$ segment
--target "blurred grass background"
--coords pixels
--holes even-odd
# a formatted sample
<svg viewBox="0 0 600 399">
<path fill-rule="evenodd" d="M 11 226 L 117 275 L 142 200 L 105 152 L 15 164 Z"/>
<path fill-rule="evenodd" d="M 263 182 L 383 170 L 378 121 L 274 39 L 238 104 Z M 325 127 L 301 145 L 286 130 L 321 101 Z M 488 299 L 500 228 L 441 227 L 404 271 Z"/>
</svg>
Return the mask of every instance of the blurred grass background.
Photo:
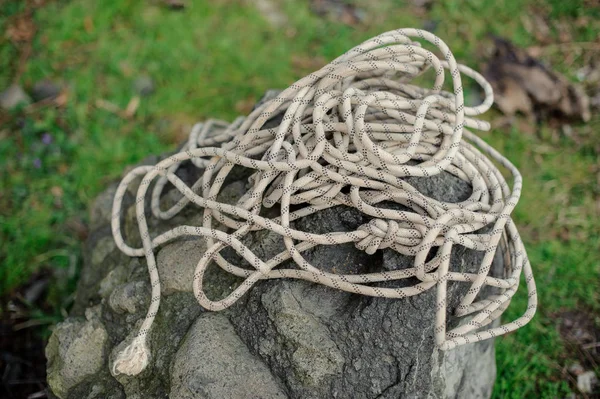
<svg viewBox="0 0 600 399">
<path fill-rule="evenodd" d="M 43 325 L 58 322 L 68 309 L 81 260 L 81 242 L 85 238 L 88 204 L 130 164 L 176 147 L 186 135 L 193 122 L 212 117 L 229 120 L 248 111 L 267 89 L 284 87 L 373 35 L 398 27 L 427 27 L 447 42 L 459 61 L 478 69 L 484 64 L 490 33 L 506 38 L 523 47 L 539 46 L 541 59 L 575 82 L 591 51 L 599 52 L 599 9 L 586 0 L 423 1 L 403 0 L 353 2 L 363 11 L 359 20 L 318 16 L 306 1 L 233 1 L 189 2 L 177 12 L 160 1 L 101 2 L 96 0 L 38 1 L 0 0 L 0 91 L 16 82 L 27 90 L 45 78 L 63 87 L 59 102 L 22 107 L 0 115 L 0 295 L 9 297 L 41 272 L 51 276 L 50 291 L 43 307 L 32 304 L 30 317 Z M 569 326 L 579 323 L 599 332 L 600 213 L 599 118 L 595 115 L 590 122 L 559 126 L 518 117 L 510 125 L 481 135 L 519 167 L 525 177 L 523 198 L 514 215 L 526 244 L 537 280 L 540 299 L 539 313 L 531 324 L 497 341 L 498 377 L 494 392 L 495 398 L 566 397 L 577 391 L 575 378 L 567 368 L 576 361 L 598 372 L 597 359 L 568 337 Z M 135 108 L 136 84 L 140 78 L 151 81 L 153 94 L 143 97 Z M 527 299 L 521 294 L 506 313 L 508 320 L 523 312 Z M 125 115 L 111 106 L 125 110 L 129 103 L 136 111 Z M 536 27 L 540 17 L 548 24 L 542 33 Z M 467 102 L 477 98 L 477 93 L 466 91 Z M 497 111 L 486 117 L 492 121 L 502 118 Z M 27 39 L 15 40 L 15 30 Z"/>
</svg>

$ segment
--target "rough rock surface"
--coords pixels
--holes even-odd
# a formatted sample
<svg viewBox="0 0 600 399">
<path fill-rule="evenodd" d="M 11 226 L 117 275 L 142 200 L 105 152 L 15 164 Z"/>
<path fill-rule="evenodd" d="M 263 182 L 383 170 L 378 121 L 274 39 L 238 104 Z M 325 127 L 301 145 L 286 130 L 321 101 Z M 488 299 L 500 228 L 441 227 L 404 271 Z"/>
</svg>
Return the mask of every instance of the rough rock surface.
<svg viewBox="0 0 600 399">
<path fill-rule="evenodd" d="M 193 297 L 191 285 L 193 270 L 206 247 L 200 241 L 187 239 L 170 243 L 159 250 L 157 258 L 162 284 L 163 299 L 149 341 L 152 354 L 150 365 L 138 377 L 110 376 L 109 363 L 123 346 L 122 340 L 135 334 L 147 309 L 150 289 L 144 258 L 132 259 L 120 253 L 111 238 L 110 213 L 115 186 L 111 186 L 95 202 L 91 210 L 91 233 L 85 247 L 85 264 L 70 317 L 56 328 L 47 347 L 49 386 L 58 398 L 265 398 L 484 398 L 490 396 L 496 374 L 493 341 L 486 341 L 443 353 L 434 348 L 434 330 L 435 290 L 403 300 L 363 297 L 302 281 L 278 280 L 261 282 L 226 312 L 212 313 L 204 311 Z M 331 247 L 317 247 L 305 256 L 315 264 L 329 270 L 356 272 L 409 267 L 411 259 L 383 249 L 370 256 L 348 244 Z M 314 232 L 351 230 L 369 220 L 353 209 L 339 207 L 321 212 L 296 222 L 296 228 Z M 453 176 L 443 174 L 429 180 L 413 178 L 410 183 L 429 196 L 458 202 L 469 195 L 470 187 Z M 231 291 L 240 280 L 212 266 L 204 279 L 208 297 L 219 298 Z M 259 232 L 245 238 L 246 244 L 263 259 L 280 251 L 283 246 L 281 238 L 269 232 Z M 483 253 L 457 248 L 452 255 L 451 269 L 472 272 L 483 257 Z M 191 208 L 174 220 L 149 226 L 155 233 L 179 224 L 201 224 L 198 208 Z M 230 182 L 222 200 L 233 201 L 245 190 L 244 179 Z M 469 287 L 463 284 L 452 283 L 448 286 L 450 310 Z M 133 197 L 132 193 L 125 200 L 130 208 L 126 218 L 133 217 Z M 195 175 L 192 169 L 183 169 L 181 173 L 183 179 L 193 179 Z M 128 239 L 135 242 L 133 223 L 125 228 Z M 496 276 L 503 272 L 501 258 L 495 261 Z M 173 201 L 172 194 L 166 193 L 164 202 Z M 450 324 L 458 322 L 449 314 Z"/>
<path fill-rule="evenodd" d="M 284 390 L 263 362 L 252 354 L 237 334 L 233 326 L 225 315 L 217 313 L 205 313 L 198 317 L 187 333 L 174 358 L 172 369 L 170 399 L 212 398 L 217 399 L 230 397 L 239 398 L 248 398 L 283 399 L 287 397 Z M 212 354 L 207 362 L 206 354 Z"/>
<path fill-rule="evenodd" d="M 5 90 L 0 93 L 0 108 L 6 110 L 10 110 L 15 108 L 20 105 L 25 105 L 30 104 L 31 100 L 25 91 L 19 85 L 13 84 Z"/>
</svg>

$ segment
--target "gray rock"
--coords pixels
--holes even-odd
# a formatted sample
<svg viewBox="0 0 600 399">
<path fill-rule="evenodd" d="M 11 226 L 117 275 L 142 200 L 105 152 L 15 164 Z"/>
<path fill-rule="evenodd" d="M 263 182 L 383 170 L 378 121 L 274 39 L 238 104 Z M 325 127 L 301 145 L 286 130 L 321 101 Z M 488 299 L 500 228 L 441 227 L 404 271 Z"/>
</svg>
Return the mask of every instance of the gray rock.
<svg viewBox="0 0 600 399">
<path fill-rule="evenodd" d="M 172 369 L 170 399 L 192 399 L 201 398 L 212 399 L 231 398 L 250 399 L 254 398 L 271 399 L 283 399 L 287 398 L 282 388 L 259 357 L 252 355 L 244 343 L 237 335 L 226 315 L 214 313 L 201 315 L 190 328 L 174 358 Z"/>
<path fill-rule="evenodd" d="M 130 282 L 119 286 L 114 289 L 111 294 L 108 301 L 110 308 L 116 313 L 122 313 L 127 312 L 133 314 L 142 309 L 143 306 L 147 304 L 145 300 L 148 297 L 150 290 L 147 283 L 142 281 L 137 281 L 135 282 Z"/>
<path fill-rule="evenodd" d="M 90 209 L 90 230 L 96 230 L 100 227 L 110 224 L 112 212 L 113 200 L 118 184 L 113 184 L 104 191 L 94 200 Z"/>
<path fill-rule="evenodd" d="M 438 352 L 436 362 L 434 362 L 431 372 L 432 380 L 435 386 L 443 387 L 443 389 L 441 397 L 452 398 L 483 398 L 491 396 L 493 385 L 496 375 L 496 368 L 489 365 L 495 365 L 495 355 L 493 342 L 484 342 L 477 345 L 476 351 L 468 346 L 459 347 L 452 351 Z M 481 380 L 485 381 L 487 385 L 482 385 Z M 469 367 L 465 367 L 468 363 Z M 415 374 L 414 378 L 418 378 Z"/>
<path fill-rule="evenodd" d="M 580 391 L 585 394 L 589 394 L 593 392 L 594 389 L 598 382 L 598 380 L 594 371 L 587 371 L 577 376 L 577 386 Z"/>
<path fill-rule="evenodd" d="M 493 342 L 482 342 L 449 352 L 435 350 L 433 326 L 435 303 L 435 296 L 433 291 L 402 300 L 359 297 L 301 281 L 269 282 L 253 287 L 244 305 L 234 307 L 231 320 L 242 339 L 265 360 L 273 373 L 284 380 L 291 398 L 357 398 L 437 397 L 444 398 L 489 397 L 495 380 L 495 366 Z M 475 253 L 454 251 L 452 265 L 472 266 L 482 258 Z M 457 304 L 466 287 L 449 283 L 449 295 L 451 307 Z M 345 254 L 346 267 L 353 268 L 364 262 L 362 253 L 356 251 Z M 327 247 L 319 252 L 315 260 L 331 259 L 336 249 Z M 327 222 L 334 226 L 336 219 L 334 210 Z M 394 259 L 383 250 L 379 258 Z M 332 264 L 341 265 L 335 259 Z M 407 261 L 397 263 L 402 266 Z"/>
<path fill-rule="evenodd" d="M 342 372 L 345 361 L 335 342 L 330 336 L 329 331 L 314 312 L 306 311 L 301 305 L 304 301 L 296 299 L 304 296 L 300 286 L 296 284 L 290 284 L 286 282 L 284 287 L 272 286 L 261 297 L 261 303 L 264 307 L 278 335 L 273 337 L 274 344 L 264 339 L 260 346 L 262 355 L 267 358 L 277 358 L 285 354 L 277 350 L 281 343 L 292 346 L 294 350 L 290 353 L 284 353 L 289 357 L 286 361 L 291 366 L 291 370 L 297 380 L 302 382 L 304 387 L 318 387 L 329 378 Z M 320 305 L 316 303 L 310 303 L 307 305 Z"/>
<path fill-rule="evenodd" d="M 148 75 L 142 75 L 134 80 L 133 84 L 133 88 L 135 92 L 139 95 L 144 96 L 148 96 L 152 94 L 155 90 L 154 81 Z"/>
<path fill-rule="evenodd" d="M 46 350 L 46 356 L 48 360 L 48 383 L 54 394 L 60 398 L 67 398 L 70 390 L 87 378 L 102 372 L 106 362 L 106 347 L 108 335 L 102 323 L 95 318 L 89 320 L 81 321 L 74 319 L 68 319 L 57 326 L 49 340 Z"/>
<path fill-rule="evenodd" d="M 110 296 L 116 288 L 118 286 L 126 283 L 127 279 L 127 270 L 123 265 L 119 265 L 114 269 L 109 272 L 102 280 L 99 287 L 98 293 L 101 297 L 106 299 L 110 297 Z"/>
<path fill-rule="evenodd" d="M 106 236 L 98 240 L 91 255 L 91 261 L 93 265 L 100 265 L 104 263 L 107 257 L 117 249 L 116 245 L 112 236 Z"/>
<path fill-rule="evenodd" d="M 206 246 L 204 240 L 195 239 L 173 243 L 167 245 L 159 251 L 157 258 L 157 265 L 161 279 L 161 291 L 165 296 L 177 291 L 188 292 L 192 292 L 192 283 L 195 269 L 197 265 L 198 261 L 206 250 Z"/>
<path fill-rule="evenodd" d="M 228 310 L 218 313 L 205 313 L 191 293 L 194 269 L 205 248 L 203 241 L 195 239 L 177 240 L 159 249 L 157 258 L 163 297 L 149 341 L 152 354 L 149 366 L 138 377 L 111 376 L 108 371 L 109 362 L 137 332 L 149 302 L 149 283 L 144 258 L 129 259 L 111 244 L 110 216 L 114 189 L 113 185 L 95 201 L 92 210 L 92 227 L 84 252 L 84 264 L 71 317 L 58 326 L 48 344 L 50 388 L 61 398 L 111 397 L 120 398 L 353 398 L 484 398 L 490 396 L 496 374 L 493 341 L 477 343 L 446 352 L 437 351 L 434 344 L 435 291 L 431 290 L 420 295 L 400 300 L 359 296 L 303 281 L 275 280 L 260 282 Z M 381 250 L 370 256 L 349 244 L 316 248 L 304 254 L 310 262 L 328 271 L 356 273 L 412 267 L 412 259 L 389 250 Z M 354 209 L 339 206 L 293 222 L 296 228 L 316 233 L 353 230 L 369 220 Z M 468 197 L 471 189 L 467 183 L 445 173 L 430 179 L 410 178 L 410 184 L 433 198 L 460 201 Z M 208 297 L 216 300 L 230 293 L 242 280 L 212 265 L 206 272 L 204 286 Z M 259 257 L 266 259 L 284 250 L 283 240 L 277 234 L 261 231 L 248 234 L 242 241 Z M 484 254 L 462 248 L 454 248 L 450 266 L 457 271 L 474 271 Z M 247 174 L 234 170 L 233 177 L 227 180 L 219 200 L 234 204 L 246 189 Z M 175 220 L 149 223 L 153 235 L 181 224 L 199 225 L 201 210 L 191 207 Z M 124 235 L 135 242 L 133 191 L 125 197 Z M 455 307 L 468 288 L 466 284 L 448 283 L 449 309 Z M 177 173 L 184 181 L 191 182 L 198 176 L 197 171 L 185 167 Z M 78 349 L 83 335 L 95 343 L 91 354 Z M 177 192 L 167 192 L 161 202 L 165 207 L 177 200 Z M 232 262 L 243 265 L 243 261 L 232 251 L 225 249 L 222 254 Z M 496 276 L 504 274 L 500 253 L 493 266 Z M 409 284 L 415 281 L 408 280 L 400 283 L 378 283 L 383 286 Z M 448 312 L 451 328 L 460 322 Z M 276 206 L 264 212 L 278 213 Z M 72 370 L 71 365 L 86 365 Z M 85 313 L 88 321 L 80 319 Z"/>
<path fill-rule="evenodd" d="M 32 102 L 31 100 L 25 91 L 18 84 L 13 84 L 4 91 L 0 93 L 0 108 L 7 110 L 11 110 L 15 108 L 20 105 L 26 105 Z"/>
<path fill-rule="evenodd" d="M 61 90 L 61 86 L 54 82 L 48 79 L 44 79 L 35 83 L 31 91 L 31 95 L 34 101 L 41 101 L 47 99 L 52 99 L 58 96 Z"/>
</svg>

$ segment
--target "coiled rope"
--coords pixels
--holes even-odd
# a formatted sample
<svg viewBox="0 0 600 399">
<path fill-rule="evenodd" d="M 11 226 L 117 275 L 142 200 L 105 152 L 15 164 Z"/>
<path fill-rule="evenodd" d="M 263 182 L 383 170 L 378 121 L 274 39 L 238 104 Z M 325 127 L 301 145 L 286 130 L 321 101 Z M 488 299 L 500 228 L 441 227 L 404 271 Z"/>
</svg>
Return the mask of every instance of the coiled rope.
<svg viewBox="0 0 600 399">
<path fill-rule="evenodd" d="M 160 284 L 154 252 L 157 247 L 183 236 L 202 236 L 208 248 L 197 264 L 192 290 L 201 306 L 212 311 L 227 309 L 259 280 L 279 278 L 301 279 L 357 294 L 390 298 L 406 298 L 434 288 L 437 292 L 435 339 L 440 349 L 445 350 L 505 334 L 526 324 L 533 317 L 537 304 L 535 284 L 525 249 L 510 215 L 518 201 L 523 183 L 519 171 L 504 157 L 468 129 L 489 130 L 489 123 L 473 118 L 489 109 L 493 102 L 493 92 L 488 82 L 476 71 L 457 63 L 452 53 L 440 38 L 421 29 L 397 29 L 372 38 L 285 89 L 279 96 L 254 110 L 247 118 L 237 120 L 218 135 L 209 137 L 211 123 L 195 126 L 184 149 L 153 166 L 139 166 L 127 174 L 118 187 L 113 204 L 112 230 L 117 246 L 130 257 L 146 257 L 151 284 L 151 305 L 136 337 L 113 361 L 112 373 L 139 374 L 149 362 L 147 338 L 160 303 Z M 413 268 L 365 274 L 340 274 L 325 272 L 310 264 L 301 254 L 317 245 L 334 245 L 351 242 L 369 254 L 385 247 L 415 258 Z M 354 231 L 315 234 L 294 229 L 289 223 L 338 204 L 353 207 L 372 219 Z M 442 202 L 425 196 L 404 180 L 411 176 L 429 177 L 445 171 L 471 184 L 471 197 L 459 203 Z M 190 203 L 202 207 L 203 226 L 181 226 L 151 238 L 145 213 L 147 191 L 156 179 L 151 196 L 152 216 L 169 220 Z M 120 224 L 122 201 L 128 186 L 142 176 L 136 196 L 137 221 L 143 246 L 135 249 L 124 242 Z M 204 272 L 213 260 L 219 267 L 245 280 L 225 298 L 214 302 L 203 291 Z M 287 250 L 267 260 L 262 260 L 241 242 L 246 233 L 267 229 L 282 236 Z M 249 189 L 234 206 L 216 200 L 228 174 L 236 164 L 253 170 Z M 528 293 L 528 306 L 522 317 L 498 327 L 484 329 L 504 312 L 518 288 L 523 273 Z M 447 332 L 446 324 L 448 280 L 471 285 L 454 312 L 458 316 L 470 316 L 467 322 Z M 475 274 L 450 270 L 450 255 L 454 244 L 486 253 Z M 461 73 L 475 80 L 486 94 L 483 103 L 475 107 L 464 106 Z M 510 267 L 506 278 L 491 277 L 490 268 L 501 239 Z M 174 172 L 187 160 L 204 171 L 202 177 L 189 187 Z M 169 181 L 183 196 L 171 209 L 160 209 L 161 193 Z M 409 82 L 428 69 L 436 71 L 432 89 L 419 88 Z M 231 247 L 255 269 L 236 266 L 219 254 L 225 247 Z M 417 277 L 416 285 L 399 288 L 383 288 L 372 283 L 395 280 Z M 259 215 L 262 207 L 280 206 L 280 216 L 272 219 Z M 411 37 L 434 44 L 443 56 L 442 60 Z M 454 93 L 442 91 L 446 70 L 450 72 Z M 412 211 L 394 210 L 380 206 L 383 201 L 399 203 Z M 276 115 L 284 115 L 279 125 L 271 129 L 262 127 Z M 492 160 L 512 174 L 512 189 Z M 297 267 L 288 270 L 276 267 L 291 258 Z M 484 286 L 496 287 L 495 294 L 480 298 Z M 438 250 L 432 259 L 426 260 L 431 250 Z"/>
</svg>

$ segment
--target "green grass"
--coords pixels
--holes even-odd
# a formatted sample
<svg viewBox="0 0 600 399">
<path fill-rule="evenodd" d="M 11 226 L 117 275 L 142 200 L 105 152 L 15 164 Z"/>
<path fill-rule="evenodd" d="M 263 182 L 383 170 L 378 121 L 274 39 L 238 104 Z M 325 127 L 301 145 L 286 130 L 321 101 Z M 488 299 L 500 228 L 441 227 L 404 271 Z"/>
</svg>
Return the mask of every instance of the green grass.
<svg viewBox="0 0 600 399">
<path fill-rule="evenodd" d="M 533 266 L 538 290 L 539 308 L 536 317 L 529 325 L 513 334 L 498 340 L 497 349 L 498 378 L 494 397 L 503 398 L 540 397 L 554 398 L 566 396 L 570 391 L 565 368 L 574 362 L 574 355 L 568 351 L 558 332 L 559 319 L 556 315 L 568 309 L 578 309 L 598 315 L 599 280 L 600 268 L 598 257 L 600 245 L 599 225 L 596 204 L 598 193 L 590 174 L 597 160 L 589 156 L 576 145 L 565 140 L 553 146 L 535 137 L 524 135 L 516 130 L 507 134 L 495 133 L 486 135 L 485 139 L 510 157 L 523 173 L 525 190 L 514 215 L 528 250 L 528 255 Z M 509 319 L 518 317 L 526 305 L 526 298 L 522 295 L 514 300 L 504 317 Z"/>
<path fill-rule="evenodd" d="M 184 137 L 187 125 L 210 116 L 231 120 L 271 88 L 282 88 L 365 39 L 389 29 L 408 26 L 421 27 L 426 19 L 439 21 L 437 34 L 446 40 L 460 61 L 480 69 L 487 33 L 508 37 L 520 46 L 537 45 L 536 38 L 529 33 L 524 22 L 530 6 L 558 21 L 570 22 L 584 15 L 583 2 L 455 0 L 435 2 L 425 16 L 406 1 L 363 2 L 372 19 L 354 28 L 313 15 L 305 3 L 278 2 L 289 23 L 282 29 L 272 27 L 249 2 L 220 1 L 196 2 L 180 12 L 168 10 L 155 2 L 136 1 L 108 2 L 77 0 L 52 2 L 34 11 L 34 20 L 38 30 L 20 82 L 26 89 L 45 77 L 68 85 L 67 100 L 63 108 L 44 107 L 33 111 L 19 110 L 3 117 L 0 132 L 0 293 L 5 295 L 40 269 L 67 270 L 82 262 L 77 226 L 87 223 L 87 207 L 109 182 L 120 176 L 124 167 L 150 155 L 174 148 Z M 558 312 L 579 308 L 598 315 L 600 239 L 597 143 L 599 122 L 597 117 L 588 124 L 572 125 L 580 141 L 558 136 L 551 127 L 543 126 L 539 135 L 524 133 L 515 128 L 495 131 L 482 135 L 520 168 L 525 178 L 524 197 L 514 213 L 537 277 L 541 309 L 527 327 L 497 341 L 498 376 L 494 398 L 563 397 L 573 390 L 563 371 L 575 358 L 558 332 Z M 155 81 L 155 94 L 143 98 L 135 117 L 126 119 L 95 106 L 100 99 L 124 108 L 134 95 L 132 82 L 143 73 Z M 14 80 L 19 50 L 5 35 L 0 38 L 0 89 Z M 25 9 L 24 1 L 0 1 L 0 32 L 4 32 L 16 15 Z M 544 59 L 571 78 L 583 60 L 579 57 L 567 64 L 559 52 Z M 598 23 L 572 27 L 573 42 L 597 41 Z M 69 305 L 64 300 L 73 289 L 73 278 L 53 294 L 53 305 L 58 309 Z M 521 294 L 506 314 L 507 319 L 519 316 L 527 300 Z M 550 40 L 558 40 L 559 33 L 552 28 Z M 44 136 L 53 138 L 49 145 L 41 141 Z"/>
</svg>

